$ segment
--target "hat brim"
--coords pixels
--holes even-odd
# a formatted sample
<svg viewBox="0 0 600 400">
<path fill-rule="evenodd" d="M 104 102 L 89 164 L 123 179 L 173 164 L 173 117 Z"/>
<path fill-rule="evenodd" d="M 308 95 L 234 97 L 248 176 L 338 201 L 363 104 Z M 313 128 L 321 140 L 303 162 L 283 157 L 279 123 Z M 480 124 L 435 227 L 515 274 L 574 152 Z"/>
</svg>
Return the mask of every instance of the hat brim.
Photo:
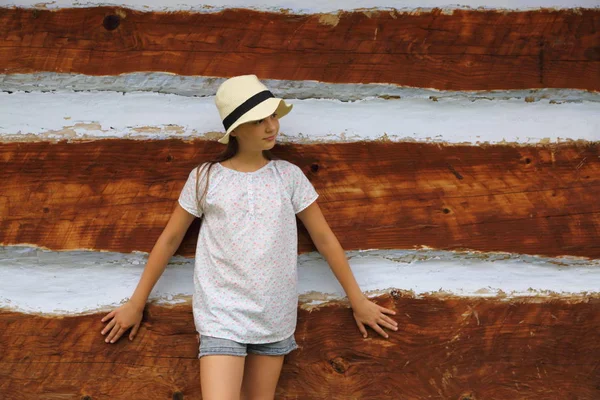
<svg viewBox="0 0 600 400">
<path fill-rule="evenodd" d="M 226 144 L 228 143 L 230 134 L 235 128 L 244 123 L 264 119 L 276 112 L 278 119 L 288 114 L 294 105 L 285 103 L 284 99 L 274 98 L 270 98 L 256 106 L 241 116 L 236 122 L 231 125 L 224 136 L 218 140 L 219 143 Z"/>
</svg>

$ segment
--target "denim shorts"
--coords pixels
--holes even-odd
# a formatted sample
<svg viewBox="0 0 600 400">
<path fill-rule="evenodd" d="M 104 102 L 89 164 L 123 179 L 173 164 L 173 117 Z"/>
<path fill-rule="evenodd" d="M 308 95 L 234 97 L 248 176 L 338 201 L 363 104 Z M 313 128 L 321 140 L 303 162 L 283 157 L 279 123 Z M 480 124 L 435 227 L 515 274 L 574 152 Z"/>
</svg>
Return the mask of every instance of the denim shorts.
<svg viewBox="0 0 600 400">
<path fill-rule="evenodd" d="M 261 355 L 278 356 L 285 355 L 298 348 L 293 334 L 286 339 L 272 343 L 250 344 L 239 343 L 232 340 L 200 335 L 199 353 L 198 358 L 208 355 L 222 355 L 245 356 L 249 353 Z"/>
</svg>

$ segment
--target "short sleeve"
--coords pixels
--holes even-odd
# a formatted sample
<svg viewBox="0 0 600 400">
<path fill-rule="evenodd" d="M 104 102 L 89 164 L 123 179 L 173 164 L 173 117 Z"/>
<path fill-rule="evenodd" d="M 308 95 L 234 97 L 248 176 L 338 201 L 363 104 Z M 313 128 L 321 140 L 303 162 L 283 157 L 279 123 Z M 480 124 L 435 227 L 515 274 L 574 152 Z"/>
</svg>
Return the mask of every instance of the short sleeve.
<svg viewBox="0 0 600 400">
<path fill-rule="evenodd" d="M 188 178 L 180 194 L 178 201 L 182 208 L 191 214 L 199 218 L 203 215 L 202 210 L 199 208 L 196 194 L 197 190 L 197 180 L 198 166 L 189 173 Z M 198 189 L 201 194 L 204 189 L 205 185 L 205 180 L 201 180 L 198 184 Z"/>
<path fill-rule="evenodd" d="M 310 205 L 317 199 L 319 195 L 314 188 L 312 184 L 298 166 L 293 165 L 293 171 L 291 175 L 293 180 L 292 203 L 295 215 L 302 211 Z"/>
</svg>

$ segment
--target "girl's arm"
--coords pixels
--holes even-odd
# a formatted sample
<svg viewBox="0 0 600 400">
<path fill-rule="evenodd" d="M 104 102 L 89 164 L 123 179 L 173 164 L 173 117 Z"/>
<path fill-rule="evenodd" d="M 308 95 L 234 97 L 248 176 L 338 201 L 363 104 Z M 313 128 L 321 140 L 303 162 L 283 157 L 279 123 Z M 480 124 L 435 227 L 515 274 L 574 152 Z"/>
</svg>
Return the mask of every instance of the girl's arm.
<svg viewBox="0 0 600 400">
<path fill-rule="evenodd" d="M 367 332 L 364 325 L 368 325 L 381 335 L 387 338 L 387 334 L 380 326 L 397 331 L 397 323 L 385 314 L 395 315 L 394 311 L 377 305 L 369 300 L 362 292 L 350 268 L 344 251 L 325 219 L 316 201 L 297 215 L 307 229 L 313 242 L 328 263 L 334 274 L 344 289 L 354 311 L 354 318 L 363 337 L 367 337 Z"/>
<path fill-rule="evenodd" d="M 132 340 L 140 326 L 143 310 L 149 295 L 154 286 L 164 271 L 169 260 L 181 243 L 185 234 L 195 217 L 183 209 L 177 202 L 175 208 L 166 226 L 154 246 L 151 252 L 139 282 L 133 294 L 127 303 L 111 312 L 102 318 L 102 322 L 112 319 L 102 331 L 102 335 L 111 331 L 104 341 L 113 343 L 117 341 L 127 329 L 133 326 L 130 335 L 130 340 Z"/>
</svg>

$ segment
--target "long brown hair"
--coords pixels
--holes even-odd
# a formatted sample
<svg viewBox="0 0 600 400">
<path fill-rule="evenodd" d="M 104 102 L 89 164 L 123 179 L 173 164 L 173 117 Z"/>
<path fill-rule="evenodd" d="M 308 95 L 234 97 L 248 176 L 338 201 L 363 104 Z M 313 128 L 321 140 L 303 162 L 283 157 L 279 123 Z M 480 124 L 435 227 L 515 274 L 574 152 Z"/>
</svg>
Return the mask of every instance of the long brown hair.
<svg viewBox="0 0 600 400">
<path fill-rule="evenodd" d="M 239 147 L 237 139 L 235 136 L 230 136 L 226 149 L 211 160 L 203 164 L 197 165 L 196 186 L 196 198 L 198 210 L 203 210 L 202 206 L 207 194 L 209 183 L 210 171 L 214 164 L 222 162 L 232 158 L 238 153 Z M 206 172 L 206 183 L 201 196 L 197 195 L 200 193 L 199 188 L 200 177 L 204 169 Z M 263 150 L 263 154 L 267 160 L 279 159 L 276 156 L 272 154 L 270 150 Z"/>
</svg>

